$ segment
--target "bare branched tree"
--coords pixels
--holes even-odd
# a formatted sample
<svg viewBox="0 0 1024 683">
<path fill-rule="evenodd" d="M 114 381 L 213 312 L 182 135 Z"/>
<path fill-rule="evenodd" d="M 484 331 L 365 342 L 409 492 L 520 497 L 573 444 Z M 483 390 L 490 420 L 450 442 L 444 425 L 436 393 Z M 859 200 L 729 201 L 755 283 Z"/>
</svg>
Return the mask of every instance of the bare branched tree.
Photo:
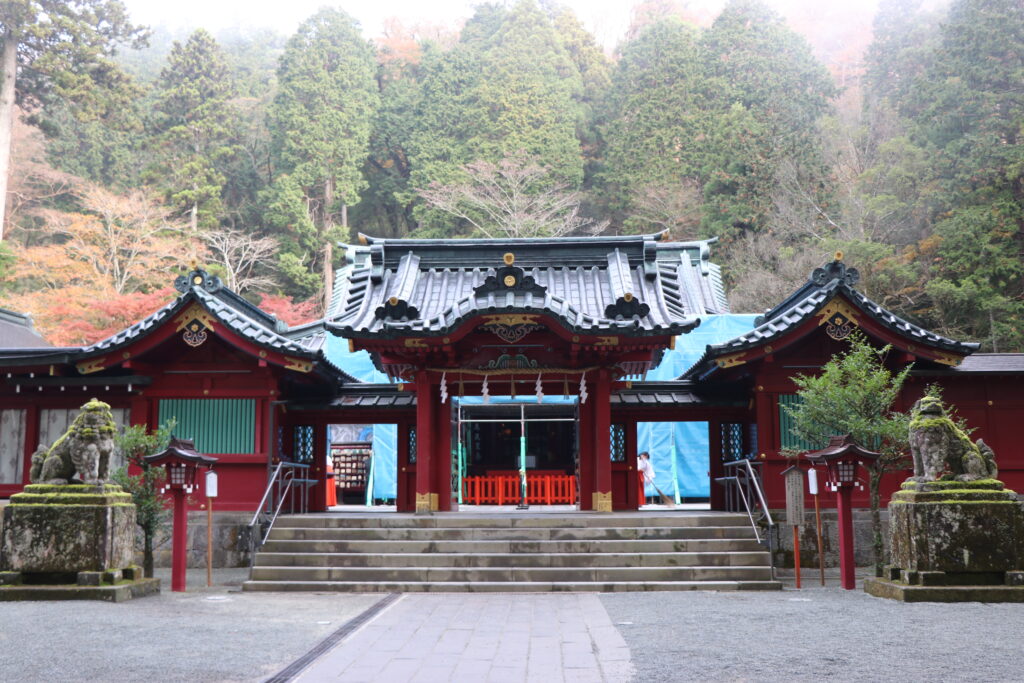
<svg viewBox="0 0 1024 683">
<path fill-rule="evenodd" d="M 269 271 L 275 261 L 274 257 L 278 248 L 278 241 L 271 237 L 261 237 L 235 229 L 225 227 L 204 233 L 203 239 L 209 249 L 212 260 L 223 268 L 227 287 L 238 293 L 242 293 L 249 290 L 266 291 L 275 286 L 275 282 Z"/>
<path fill-rule="evenodd" d="M 550 171 L 522 152 L 497 162 L 477 161 L 463 167 L 467 181 L 448 184 L 433 183 L 427 188 L 418 190 L 418 194 L 432 207 L 464 220 L 484 237 L 552 237 L 584 232 L 595 234 L 607 227 L 607 222 L 597 223 L 580 215 L 581 193 L 554 179 Z"/>
<path fill-rule="evenodd" d="M 631 219 L 669 231 L 672 238 L 682 240 L 696 239 L 702 216 L 701 205 L 703 200 L 700 183 L 694 179 L 683 179 L 682 181 L 668 185 L 651 183 L 641 186 L 633 193 Z"/>
</svg>

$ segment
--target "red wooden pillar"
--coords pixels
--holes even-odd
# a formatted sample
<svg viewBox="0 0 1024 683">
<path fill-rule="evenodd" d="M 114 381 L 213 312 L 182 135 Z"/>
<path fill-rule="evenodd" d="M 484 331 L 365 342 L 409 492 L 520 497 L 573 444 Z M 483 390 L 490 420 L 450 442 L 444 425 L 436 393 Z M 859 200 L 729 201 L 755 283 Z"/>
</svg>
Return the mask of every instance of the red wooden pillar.
<svg viewBox="0 0 1024 683">
<path fill-rule="evenodd" d="M 308 478 L 316 482 L 308 490 L 306 494 L 309 512 L 321 512 L 326 511 L 326 461 L 329 451 L 329 425 L 325 422 L 318 422 L 314 424 L 313 453 L 313 459 L 309 472 Z"/>
<path fill-rule="evenodd" d="M 719 477 L 724 476 L 722 438 L 722 422 L 717 420 L 708 420 L 709 450 L 709 501 L 711 510 L 725 510 L 725 487 L 715 481 Z"/>
<path fill-rule="evenodd" d="M 457 509 L 457 497 L 453 501 L 451 477 L 452 473 L 452 442 L 451 399 L 444 403 L 440 402 L 439 386 L 436 386 L 434 397 L 437 402 L 435 406 L 433 440 L 434 444 L 433 455 L 434 459 L 432 468 L 434 472 L 432 492 L 436 492 L 438 497 L 435 509 L 446 511 Z"/>
<path fill-rule="evenodd" d="M 837 491 L 837 510 L 840 553 L 840 566 L 841 584 L 844 589 L 851 590 L 856 587 L 851 497 L 852 485 L 840 485 Z"/>
<path fill-rule="evenodd" d="M 415 510 L 416 514 L 426 514 L 438 509 L 438 497 L 433 485 L 434 454 L 435 450 L 435 398 L 428 374 L 425 370 L 417 371 L 415 378 L 416 397 L 416 427 L 417 431 L 416 446 L 416 462 Z"/>
<path fill-rule="evenodd" d="M 414 512 L 414 498 L 410 489 L 415 489 L 415 481 L 410 482 L 410 477 L 415 477 L 415 464 L 409 462 L 410 447 L 409 442 L 409 432 L 411 425 L 401 420 L 396 426 L 397 435 L 396 442 L 396 508 L 398 512 Z"/>
<path fill-rule="evenodd" d="M 172 555 L 172 592 L 184 592 L 186 588 L 187 558 L 187 504 L 185 491 L 181 486 L 172 487 L 173 507 Z"/>
<path fill-rule="evenodd" d="M 593 442 L 594 476 L 592 509 L 599 512 L 612 512 L 612 481 L 610 451 L 610 436 L 611 414 L 610 398 L 611 380 L 609 370 L 601 368 L 596 374 L 596 382 L 590 399 L 593 403 Z"/>
<path fill-rule="evenodd" d="M 580 403 L 578 407 L 579 420 L 578 427 L 579 442 L 578 463 L 579 488 L 580 498 L 578 502 L 580 510 L 591 510 L 593 501 L 592 493 L 594 489 L 594 426 L 594 400 L 591 395 L 585 403 Z"/>
<path fill-rule="evenodd" d="M 621 420 L 625 426 L 625 449 L 627 465 L 626 509 L 638 510 L 642 502 L 639 498 L 639 492 L 637 468 L 638 441 L 637 426 L 637 421 L 635 417 L 631 416 Z"/>
</svg>

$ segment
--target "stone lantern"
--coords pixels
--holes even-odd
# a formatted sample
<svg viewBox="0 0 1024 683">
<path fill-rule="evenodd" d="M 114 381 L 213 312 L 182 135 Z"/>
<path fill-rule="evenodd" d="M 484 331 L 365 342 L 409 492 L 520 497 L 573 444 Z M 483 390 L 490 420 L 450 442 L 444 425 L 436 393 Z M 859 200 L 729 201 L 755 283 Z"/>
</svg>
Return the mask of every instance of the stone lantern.
<svg viewBox="0 0 1024 683">
<path fill-rule="evenodd" d="M 196 452 L 193 440 L 187 439 L 177 439 L 172 437 L 165 451 L 143 457 L 150 466 L 163 466 L 166 470 L 166 482 L 161 492 L 170 491 L 174 502 L 172 548 L 172 591 L 184 591 L 186 587 L 187 545 L 187 508 L 186 497 L 197 488 L 197 471 L 200 466 L 211 467 L 219 459 Z"/>
<path fill-rule="evenodd" d="M 855 589 L 855 570 L 851 494 L 854 487 L 859 485 L 859 474 L 866 461 L 871 464 L 880 457 L 879 453 L 869 451 L 856 444 L 849 435 L 831 437 L 828 446 L 823 449 L 807 453 L 806 457 L 814 465 L 825 465 L 828 477 L 828 484 L 837 495 L 838 528 L 839 532 L 841 582 L 844 589 Z"/>
</svg>

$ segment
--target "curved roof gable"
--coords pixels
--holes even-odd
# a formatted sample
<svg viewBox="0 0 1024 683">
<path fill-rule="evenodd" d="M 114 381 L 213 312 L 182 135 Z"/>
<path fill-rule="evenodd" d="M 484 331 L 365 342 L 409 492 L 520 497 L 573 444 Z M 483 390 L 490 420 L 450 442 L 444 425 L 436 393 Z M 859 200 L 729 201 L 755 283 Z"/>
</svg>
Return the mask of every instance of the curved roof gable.
<svg viewBox="0 0 1024 683">
<path fill-rule="evenodd" d="M 654 235 L 528 239 L 394 240 L 361 236 L 363 245 L 348 247 L 349 262 L 340 273 L 327 324 L 344 338 L 387 338 L 411 334 L 428 336 L 447 334 L 475 315 L 508 312 L 542 313 L 556 317 L 567 329 L 580 334 L 612 333 L 645 336 L 682 334 L 699 324 L 698 315 L 728 312 L 719 269 L 710 262 L 709 242 L 661 243 L 661 234 Z"/>
<path fill-rule="evenodd" d="M 790 334 L 798 327 L 815 317 L 820 317 L 818 325 L 825 325 L 831 337 L 842 338 L 858 325 L 855 318 L 862 315 L 906 342 L 903 349 L 920 354 L 925 349 L 931 350 L 926 359 L 949 365 L 956 365 L 961 359 L 977 350 L 981 345 L 954 340 L 924 329 L 897 316 L 869 299 L 854 288 L 859 280 L 859 272 L 838 259 L 814 270 L 809 280 L 781 303 L 758 318 L 753 330 L 721 344 L 708 345 L 703 356 L 681 378 L 701 378 L 717 368 L 745 362 L 745 353 L 767 345 Z"/>
</svg>

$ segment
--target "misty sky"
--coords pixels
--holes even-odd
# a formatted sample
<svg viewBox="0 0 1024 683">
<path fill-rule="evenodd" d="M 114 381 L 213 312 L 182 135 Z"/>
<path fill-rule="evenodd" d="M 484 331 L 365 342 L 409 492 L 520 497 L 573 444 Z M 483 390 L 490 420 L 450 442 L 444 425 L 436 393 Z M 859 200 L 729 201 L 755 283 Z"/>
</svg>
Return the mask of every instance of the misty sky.
<svg viewBox="0 0 1024 683">
<path fill-rule="evenodd" d="M 339 6 L 359 20 L 368 37 L 379 36 L 384 19 L 398 17 L 408 24 L 424 21 L 434 23 L 451 24 L 472 14 L 472 9 L 480 0 L 358 0 L 347 2 L 332 2 L 328 0 L 123 0 L 135 22 L 153 25 L 161 25 L 170 28 L 191 28 L 201 26 L 213 31 L 232 26 L 253 27 L 270 27 L 286 35 L 292 33 L 300 22 L 325 4 Z M 588 29 L 608 48 L 614 47 L 628 27 L 635 0 L 561 0 L 561 4 L 570 6 Z M 766 0 L 783 15 L 794 6 L 849 7 L 854 4 L 872 15 L 878 0 Z M 679 4 L 693 9 L 696 14 L 715 14 L 726 0 L 679 0 Z"/>
</svg>

